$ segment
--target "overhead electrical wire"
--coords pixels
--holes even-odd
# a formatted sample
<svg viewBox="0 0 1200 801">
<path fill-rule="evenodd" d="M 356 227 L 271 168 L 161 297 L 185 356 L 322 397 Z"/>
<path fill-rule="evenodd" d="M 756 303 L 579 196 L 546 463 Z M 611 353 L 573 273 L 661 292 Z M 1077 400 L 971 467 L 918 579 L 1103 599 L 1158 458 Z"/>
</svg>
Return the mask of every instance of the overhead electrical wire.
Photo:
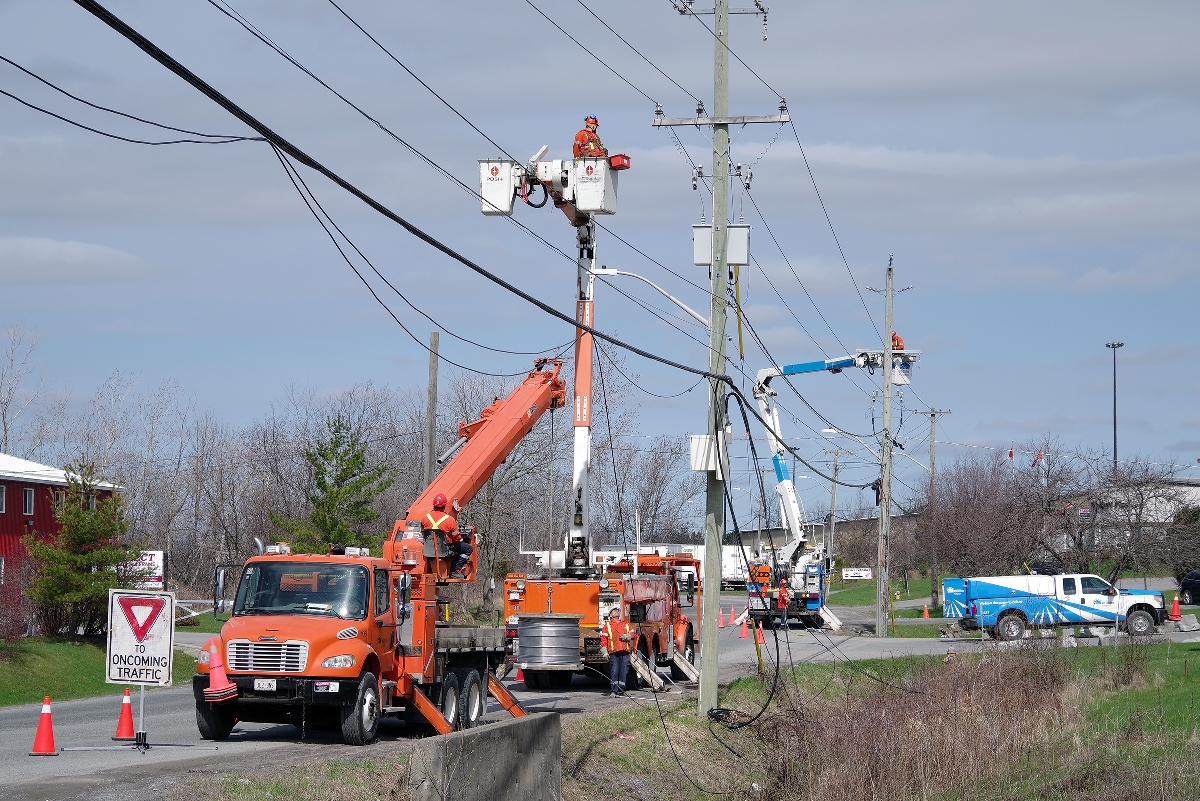
<svg viewBox="0 0 1200 801">
<path fill-rule="evenodd" d="M 582 49 L 619 79 L 647 100 L 657 106 L 661 106 L 661 104 L 621 74 L 573 36 L 544 12 L 530 0 L 525 0 L 525 2 L 559 31 Z"/>
<path fill-rule="evenodd" d="M 75 127 L 109 138 L 128 143 L 152 146 L 157 146 L 183 144 L 225 144 L 243 141 L 250 141 L 249 138 L 223 139 L 180 139 L 165 141 L 154 141 L 131 138 L 105 131 L 76 121 L 25 100 L 7 91 L 0 89 L 0 95 L 6 96 L 26 107 L 52 117 Z"/>
<path fill-rule="evenodd" d="M 605 351 L 602 345 L 597 342 L 597 350 L 602 357 L 608 360 L 610 364 L 629 384 L 645 394 L 662 399 L 670 399 L 679 397 L 692 391 L 703 382 L 703 378 L 699 379 L 696 383 L 686 389 L 674 394 L 666 395 L 655 393 L 643 387 L 621 369 L 612 356 Z"/>
<path fill-rule="evenodd" d="M 398 326 L 416 343 L 429 352 L 434 351 L 413 333 L 386 304 L 352 261 L 327 225 L 321 215 L 325 213 L 322 207 L 320 215 L 313 206 L 320 207 L 310 190 L 279 148 L 272 144 L 272 148 L 297 192 L 301 197 L 314 217 L 324 230 L 339 253 L 376 301 L 389 315 Z M 475 369 L 454 361 L 439 353 L 438 358 L 452 365 L 473 373 L 494 377 L 512 377 L 525 374 L 526 370 L 515 373 L 494 373 Z M 361 252 L 351 242 L 351 247 L 362 256 Z"/>
<path fill-rule="evenodd" d="M 229 142 L 242 141 L 263 141 L 261 137 L 248 137 L 232 135 L 224 135 L 210 134 L 172 126 L 150 120 L 95 103 L 72 93 L 14 61 L 0 54 L 0 60 L 69 98 L 92 108 L 166 130 L 210 139 L 225 140 Z"/>
<path fill-rule="evenodd" d="M 588 6 L 581 0 L 576 1 L 593 17 L 625 44 L 656 71 L 684 93 L 688 95 L 699 104 L 704 103 L 699 97 L 684 87 L 660 68 L 600 17 Z"/>
<path fill-rule="evenodd" d="M 304 191 L 300 193 L 312 213 L 343 257 L 361 279 L 362 275 L 354 266 L 329 228 L 330 225 L 369 267 L 375 275 L 407 305 L 443 332 L 454 338 L 469 344 L 489 351 L 511 355 L 538 355 L 554 352 L 558 357 L 574 344 L 574 338 L 562 344 L 538 351 L 515 351 L 492 347 L 452 332 L 443 324 L 412 303 L 393 283 L 376 268 L 374 264 L 342 230 L 319 202 L 310 188 L 300 175 L 292 167 L 287 173 L 302 185 Z M 440 358 L 455 366 L 484 375 L 503 377 L 510 377 L 523 374 L 527 371 L 505 374 L 491 373 L 470 368 L 443 357 L 439 354 Z M 402 325 L 406 333 L 427 350 L 432 350 Z M 273 150 L 282 162 L 284 158 L 278 149 L 273 146 Z M 285 169 L 291 166 L 284 162 Z"/>
<path fill-rule="evenodd" d="M 580 322 L 498 276 L 419 228 L 312 157 L 281 136 L 210 85 L 94 0 L 75 0 L 76 4 L 83 8 L 255 131 L 292 159 L 321 174 L 374 210 L 406 230 L 411 235 L 550 316 L 632 353 L 667 366 L 708 379 L 715 389 L 717 384 L 723 383 L 729 387 L 729 391 L 741 397 L 741 392 L 730 377 L 686 365 L 644 349 Z M 821 473 L 813 468 L 785 443 L 783 447 L 816 472 Z M 749 412 L 766 427 L 766 421 L 752 407 Z"/>
</svg>

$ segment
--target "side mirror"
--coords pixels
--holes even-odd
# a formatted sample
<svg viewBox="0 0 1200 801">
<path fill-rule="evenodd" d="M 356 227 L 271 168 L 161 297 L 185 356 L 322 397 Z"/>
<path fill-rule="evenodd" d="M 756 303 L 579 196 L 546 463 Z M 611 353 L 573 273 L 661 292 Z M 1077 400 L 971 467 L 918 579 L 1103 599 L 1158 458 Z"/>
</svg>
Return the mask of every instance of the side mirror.
<svg viewBox="0 0 1200 801">
<path fill-rule="evenodd" d="M 224 590 L 226 575 L 225 566 L 221 566 L 216 569 L 214 576 L 213 597 L 213 613 L 214 619 L 223 619 L 219 617 L 224 611 L 223 607 L 224 603 Z"/>
<path fill-rule="evenodd" d="M 696 588 L 696 577 L 694 573 L 689 573 L 688 576 L 686 588 L 686 594 L 689 605 L 694 605 Z"/>
<path fill-rule="evenodd" d="M 396 584 L 396 612 L 395 614 L 397 622 L 405 619 L 405 610 L 410 602 L 411 594 L 412 580 L 410 574 L 404 573 L 397 577 Z"/>
</svg>

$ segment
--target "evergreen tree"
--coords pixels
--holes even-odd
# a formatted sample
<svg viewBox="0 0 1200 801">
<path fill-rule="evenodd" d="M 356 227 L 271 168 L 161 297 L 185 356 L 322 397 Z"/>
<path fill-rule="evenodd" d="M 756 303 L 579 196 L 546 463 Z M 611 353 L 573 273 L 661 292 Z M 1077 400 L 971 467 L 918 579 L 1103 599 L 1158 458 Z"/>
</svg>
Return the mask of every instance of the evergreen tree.
<svg viewBox="0 0 1200 801">
<path fill-rule="evenodd" d="M 367 468 L 366 447 L 359 430 L 353 428 L 339 415 L 326 420 L 327 435 L 314 450 L 306 451 L 305 457 L 312 470 L 313 486 L 306 496 L 312 508 L 307 520 L 289 520 L 271 512 L 271 521 L 287 533 L 294 550 L 299 553 L 322 553 L 332 544 L 367 546 L 375 544 L 381 539 L 379 533 L 372 533 L 366 529 L 378 520 L 380 514 L 370 507 L 375 498 L 393 484 L 394 478 L 386 464 Z"/>
<path fill-rule="evenodd" d="M 130 587 L 139 577 L 124 567 L 137 561 L 140 549 L 121 543 L 127 529 L 120 496 L 115 492 L 108 498 L 97 501 L 97 481 L 93 465 L 77 464 L 66 467 L 68 485 L 61 502 L 55 503 L 54 514 L 62 529 L 55 537 L 45 537 L 33 532 L 23 539 L 34 566 L 34 577 L 28 595 L 45 634 L 73 634 L 81 627 L 85 635 L 94 636 L 104 632 L 107 620 L 108 593 L 109 589 Z"/>
</svg>

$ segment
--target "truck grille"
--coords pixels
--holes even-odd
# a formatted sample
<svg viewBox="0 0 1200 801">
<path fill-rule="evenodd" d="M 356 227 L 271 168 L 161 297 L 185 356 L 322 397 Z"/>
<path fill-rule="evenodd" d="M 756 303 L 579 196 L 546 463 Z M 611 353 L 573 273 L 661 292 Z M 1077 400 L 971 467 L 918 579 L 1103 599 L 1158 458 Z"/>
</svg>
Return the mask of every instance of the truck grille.
<svg viewBox="0 0 1200 801">
<path fill-rule="evenodd" d="M 253 642 L 246 640 L 232 640 L 227 645 L 227 661 L 229 670 L 238 671 L 299 673 L 305 670 L 308 653 L 308 643 L 303 641 L 289 641 L 281 643 L 267 642 Z"/>
</svg>

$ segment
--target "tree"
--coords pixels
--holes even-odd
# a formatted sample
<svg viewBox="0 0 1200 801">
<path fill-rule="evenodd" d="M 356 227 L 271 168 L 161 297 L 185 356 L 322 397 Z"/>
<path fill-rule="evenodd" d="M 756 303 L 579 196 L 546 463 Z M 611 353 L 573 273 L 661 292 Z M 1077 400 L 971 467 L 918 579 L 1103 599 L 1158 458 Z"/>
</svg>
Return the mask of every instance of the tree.
<svg viewBox="0 0 1200 801">
<path fill-rule="evenodd" d="M 28 594 L 43 631 L 48 634 L 73 633 L 82 628 L 84 635 L 94 636 L 104 632 L 107 616 L 108 590 L 129 586 L 139 577 L 122 567 L 137 560 L 138 548 L 121 543 L 127 528 L 120 494 L 96 502 L 98 481 L 91 464 L 81 463 L 66 467 L 68 486 L 62 500 L 55 504 L 55 516 L 62 528 L 56 536 L 45 538 L 34 531 L 23 539 L 34 565 L 34 577 Z"/>
<path fill-rule="evenodd" d="M 311 489 L 305 494 L 311 507 L 307 520 L 290 520 L 272 512 L 269 517 L 275 525 L 287 532 L 296 551 L 306 553 L 323 552 L 329 544 L 368 546 L 377 543 L 379 536 L 365 529 L 381 517 L 372 506 L 373 500 L 393 484 L 394 478 L 387 464 L 367 467 L 367 447 L 358 428 L 352 428 L 342 415 L 326 418 L 326 435 L 314 449 L 305 451 L 305 459 L 311 470 Z"/>
</svg>

